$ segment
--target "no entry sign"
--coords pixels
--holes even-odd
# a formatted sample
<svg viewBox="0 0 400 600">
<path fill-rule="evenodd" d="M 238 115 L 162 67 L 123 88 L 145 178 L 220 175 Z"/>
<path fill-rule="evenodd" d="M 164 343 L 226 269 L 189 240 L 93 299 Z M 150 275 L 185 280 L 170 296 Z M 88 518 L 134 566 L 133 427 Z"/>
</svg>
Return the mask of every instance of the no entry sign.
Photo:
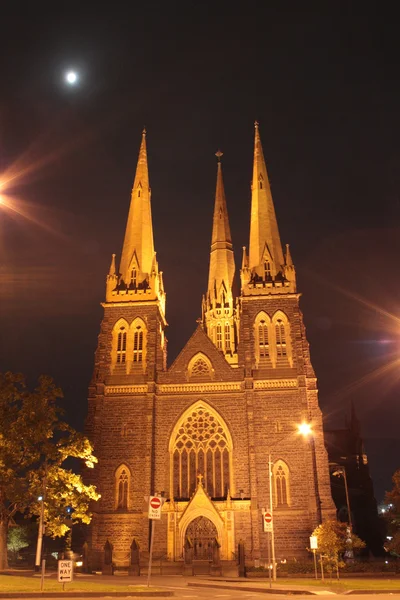
<svg viewBox="0 0 400 600">
<path fill-rule="evenodd" d="M 148 515 L 149 519 L 161 519 L 161 514 L 162 502 L 161 497 L 157 496 L 150 496 L 149 501 L 149 506 Z"/>
<path fill-rule="evenodd" d="M 267 511 L 263 513 L 263 521 L 264 531 L 267 532 L 271 532 L 273 529 L 273 520 L 272 513 L 268 511 Z"/>
</svg>

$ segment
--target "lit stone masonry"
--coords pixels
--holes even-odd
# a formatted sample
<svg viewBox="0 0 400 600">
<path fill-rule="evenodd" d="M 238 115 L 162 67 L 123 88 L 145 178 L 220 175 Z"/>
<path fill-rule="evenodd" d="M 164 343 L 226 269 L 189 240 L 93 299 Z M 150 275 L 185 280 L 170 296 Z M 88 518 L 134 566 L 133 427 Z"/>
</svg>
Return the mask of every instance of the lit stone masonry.
<svg viewBox="0 0 400 600">
<path fill-rule="evenodd" d="M 296 285 L 295 269 L 288 246 L 283 252 L 257 123 L 255 133 L 249 253 L 244 249 L 240 273 L 241 289 L 238 299 L 232 293 L 235 265 L 222 173 L 221 152 L 217 152 L 217 180 L 213 218 L 208 283 L 197 328 L 171 366 L 167 367 L 166 300 L 162 274 L 155 254 L 151 216 L 151 196 L 147 160 L 146 136 L 143 132 L 120 264 L 118 270 L 114 254 L 106 281 L 106 297 L 89 395 L 86 431 L 94 445 L 98 466 L 86 475 L 102 495 L 100 501 L 93 506 L 94 515 L 89 538 L 91 569 L 101 569 L 105 541 L 113 543 L 113 560 L 117 568 L 127 568 L 133 539 L 139 544 L 143 565 L 149 553 L 149 525 L 144 497 L 161 492 L 166 500 L 155 529 L 154 558 L 164 558 L 163 572 L 183 572 L 191 552 L 194 570 L 211 560 L 217 539 L 223 574 L 234 574 L 239 541 L 244 541 L 247 564 L 268 559 L 267 538 L 262 526 L 262 509 L 270 506 L 268 459 L 272 454 L 273 516 L 277 559 L 306 556 L 309 536 L 320 520 L 334 515 L 315 374 L 313 370 Z M 297 424 L 304 422 L 312 424 L 313 438 L 304 441 L 297 433 Z"/>
</svg>

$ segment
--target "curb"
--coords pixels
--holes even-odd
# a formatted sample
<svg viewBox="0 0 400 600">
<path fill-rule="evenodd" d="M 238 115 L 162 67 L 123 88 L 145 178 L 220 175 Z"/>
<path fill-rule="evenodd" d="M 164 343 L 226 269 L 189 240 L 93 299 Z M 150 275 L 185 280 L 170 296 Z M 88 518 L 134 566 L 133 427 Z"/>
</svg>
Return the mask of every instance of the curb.
<svg viewBox="0 0 400 600">
<path fill-rule="evenodd" d="M 140 597 L 170 597 L 174 596 L 174 592 L 170 591 L 152 591 L 132 591 L 110 592 L 112 591 L 97 592 L 81 591 L 83 592 L 76 591 L 54 592 L 50 591 L 46 592 L 0 592 L 0 598 L 79 598 L 83 597 L 92 598 L 117 597 L 133 597 L 131 596 Z"/>
<path fill-rule="evenodd" d="M 349 590 L 342 593 L 345 595 L 356 595 L 361 594 L 359 595 L 378 594 L 400 594 L 400 589 L 394 590 L 395 589 L 387 590 L 359 590 L 355 589 L 357 590 Z"/>
<path fill-rule="evenodd" d="M 193 583 L 189 582 L 187 586 L 192 587 L 209 588 L 216 589 L 228 589 L 237 591 L 256 592 L 270 594 L 293 595 L 317 595 L 316 593 L 308 590 L 297 590 L 293 589 L 289 590 L 285 589 L 271 588 L 266 589 L 262 588 L 240 586 L 230 585 L 218 585 L 197 583 Z"/>
</svg>

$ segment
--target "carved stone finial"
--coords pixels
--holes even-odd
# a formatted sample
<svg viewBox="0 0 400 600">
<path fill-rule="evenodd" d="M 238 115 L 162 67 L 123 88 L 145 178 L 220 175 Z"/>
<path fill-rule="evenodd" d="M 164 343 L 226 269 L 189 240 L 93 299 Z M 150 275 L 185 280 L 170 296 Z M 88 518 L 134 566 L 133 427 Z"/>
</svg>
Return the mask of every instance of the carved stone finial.
<svg viewBox="0 0 400 600">
<path fill-rule="evenodd" d="M 197 476 L 198 482 L 198 486 L 199 484 L 202 488 L 203 486 L 202 481 L 203 477 L 204 476 L 200 473 L 199 472 Z"/>
<path fill-rule="evenodd" d="M 221 158 L 223 155 L 223 151 L 222 153 L 219 149 L 215 154 L 215 155 L 217 158 L 219 164 L 221 162 Z"/>
<path fill-rule="evenodd" d="M 260 123 L 256 120 L 254 123 L 255 128 L 258 128 L 259 124 Z"/>
</svg>

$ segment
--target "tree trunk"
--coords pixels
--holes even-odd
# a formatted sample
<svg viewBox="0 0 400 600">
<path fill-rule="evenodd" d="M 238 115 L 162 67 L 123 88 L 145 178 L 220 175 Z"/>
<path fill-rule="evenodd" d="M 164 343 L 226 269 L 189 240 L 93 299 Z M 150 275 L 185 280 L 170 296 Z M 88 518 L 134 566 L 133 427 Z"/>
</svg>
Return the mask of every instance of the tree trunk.
<svg viewBox="0 0 400 600">
<path fill-rule="evenodd" d="M 0 571 L 4 571 L 4 570 L 8 569 L 7 544 L 8 521 L 6 520 L 1 520 L 0 523 Z"/>
</svg>

